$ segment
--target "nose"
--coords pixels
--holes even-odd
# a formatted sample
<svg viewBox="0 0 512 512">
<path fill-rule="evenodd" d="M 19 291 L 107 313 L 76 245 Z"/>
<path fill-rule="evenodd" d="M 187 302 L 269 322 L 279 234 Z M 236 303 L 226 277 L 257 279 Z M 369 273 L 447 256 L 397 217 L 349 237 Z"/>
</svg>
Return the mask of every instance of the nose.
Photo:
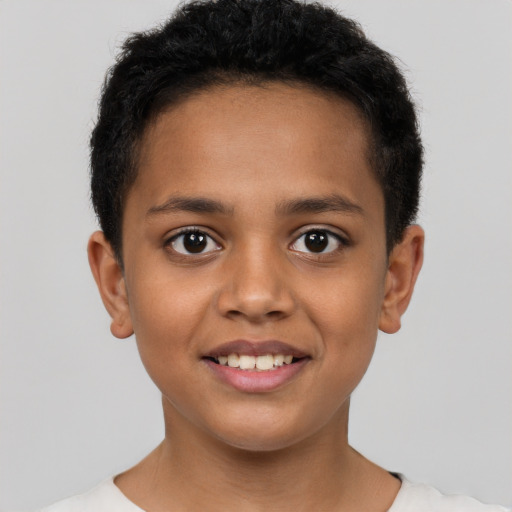
<svg viewBox="0 0 512 512">
<path fill-rule="evenodd" d="M 283 256 L 272 250 L 263 251 L 260 247 L 247 247 L 243 250 L 235 252 L 226 262 L 223 271 L 223 283 L 217 298 L 217 307 L 221 315 L 234 319 L 244 319 L 253 323 L 261 323 L 285 318 L 291 315 L 296 307 L 296 303 L 291 290 L 291 284 L 289 274 L 283 266 L 284 260 Z"/>
</svg>

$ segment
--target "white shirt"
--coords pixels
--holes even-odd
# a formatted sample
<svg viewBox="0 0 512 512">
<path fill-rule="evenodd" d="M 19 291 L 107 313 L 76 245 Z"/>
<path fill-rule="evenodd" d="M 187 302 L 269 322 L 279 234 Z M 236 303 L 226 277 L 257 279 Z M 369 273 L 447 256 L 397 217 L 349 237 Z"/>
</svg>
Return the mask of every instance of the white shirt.
<svg viewBox="0 0 512 512">
<path fill-rule="evenodd" d="M 473 498 L 465 496 L 450 496 L 444 495 L 431 486 L 412 483 L 400 474 L 402 485 L 389 512 L 512 512 L 501 506 L 483 504 Z M 145 512 L 128 499 L 114 483 L 114 478 L 110 478 L 86 493 L 69 498 L 54 504 L 39 511 L 40 512 Z"/>
</svg>

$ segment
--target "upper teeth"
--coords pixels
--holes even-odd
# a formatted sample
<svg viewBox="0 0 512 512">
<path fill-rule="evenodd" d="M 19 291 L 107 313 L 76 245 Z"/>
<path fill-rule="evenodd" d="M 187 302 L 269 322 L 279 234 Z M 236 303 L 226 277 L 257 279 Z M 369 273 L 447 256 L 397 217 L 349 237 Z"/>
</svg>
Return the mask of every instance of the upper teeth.
<svg viewBox="0 0 512 512">
<path fill-rule="evenodd" d="M 271 370 L 283 365 L 292 363 L 293 357 L 292 355 L 275 354 L 277 355 L 268 354 L 259 356 L 244 355 L 240 355 L 236 353 L 232 353 L 227 356 L 218 356 L 216 359 L 220 365 L 228 366 L 234 368 L 238 368 L 244 370 L 249 370 L 253 369 L 262 370 Z"/>
</svg>

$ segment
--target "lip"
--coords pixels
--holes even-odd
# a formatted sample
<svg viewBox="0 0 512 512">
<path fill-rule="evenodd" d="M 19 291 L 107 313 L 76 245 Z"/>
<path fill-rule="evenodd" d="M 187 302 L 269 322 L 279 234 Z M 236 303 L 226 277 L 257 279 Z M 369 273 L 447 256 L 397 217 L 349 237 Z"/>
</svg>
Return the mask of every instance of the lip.
<svg viewBox="0 0 512 512">
<path fill-rule="evenodd" d="M 202 360 L 217 378 L 224 383 L 239 391 L 249 393 L 264 393 L 273 391 L 285 385 L 295 378 L 306 366 L 311 359 L 309 355 L 291 345 L 275 340 L 268 340 L 255 342 L 244 340 L 236 340 L 221 345 L 206 354 Z M 286 364 L 275 369 L 266 371 L 248 370 L 242 370 L 218 364 L 210 359 L 228 355 L 234 353 L 241 355 L 251 355 L 255 357 L 268 354 L 276 355 L 277 354 L 290 355 L 299 360 L 290 364 Z"/>
<path fill-rule="evenodd" d="M 229 354 L 236 353 L 240 355 L 245 355 L 260 356 L 270 354 L 275 355 L 280 354 L 287 355 L 291 355 L 296 358 L 305 358 L 309 355 L 288 344 L 277 340 L 250 341 L 246 340 L 235 340 L 222 344 L 204 355 L 204 357 L 211 357 L 228 356 Z"/>
<path fill-rule="evenodd" d="M 263 393 L 273 391 L 283 386 L 292 380 L 307 364 L 311 359 L 307 357 L 301 359 L 295 363 L 284 365 L 273 370 L 266 371 L 246 370 L 242 370 L 221 365 L 207 359 L 202 359 L 205 363 L 214 374 L 218 378 L 223 382 L 240 391 L 248 393 Z"/>
</svg>

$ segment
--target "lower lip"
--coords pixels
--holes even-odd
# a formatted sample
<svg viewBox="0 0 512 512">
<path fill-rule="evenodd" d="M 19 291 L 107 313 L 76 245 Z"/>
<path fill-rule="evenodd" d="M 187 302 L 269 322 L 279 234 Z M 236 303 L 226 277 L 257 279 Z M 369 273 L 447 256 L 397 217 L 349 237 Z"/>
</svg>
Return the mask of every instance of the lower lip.
<svg viewBox="0 0 512 512">
<path fill-rule="evenodd" d="M 272 391 L 286 384 L 294 378 L 305 366 L 308 362 L 310 358 L 304 358 L 294 363 L 281 366 L 273 370 L 261 371 L 242 370 L 218 364 L 208 359 L 202 359 L 219 379 L 228 384 L 237 390 L 249 393 L 260 393 Z"/>
</svg>

